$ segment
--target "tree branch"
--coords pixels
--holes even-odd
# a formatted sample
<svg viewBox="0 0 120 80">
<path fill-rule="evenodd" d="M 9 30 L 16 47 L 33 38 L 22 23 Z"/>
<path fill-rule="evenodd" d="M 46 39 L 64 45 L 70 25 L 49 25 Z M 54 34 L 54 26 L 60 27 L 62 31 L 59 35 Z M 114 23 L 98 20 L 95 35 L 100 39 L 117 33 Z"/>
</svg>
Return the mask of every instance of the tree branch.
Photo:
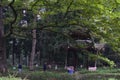
<svg viewBox="0 0 120 80">
<path fill-rule="evenodd" d="M 65 19 L 68 13 L 71 6 L 74 1 L 75 0 L 72 0 L 67 8 L 65 15 L 64 15 L 63 19 Z"/>
<path fill-rule="evenodd" d="M 35 0 L 37 1 L 32 5 L 31 10 L 33 9 L 35 5 L 39 2 L 39 0 Z"/>
<path fill-rule="evenodd" d="M 4 36 L 6 37 L 12 34 L 13 32 L 13 24 L 16 22 L 17 18 L 17 13 L 13 6 L 13 5 L 15 1 L 16 0 L 12 0 L 9 4 L 8 6 L 12 9 L 14 16 L 14 20 L 10 22 L 10 31 Z"/>
</svg>

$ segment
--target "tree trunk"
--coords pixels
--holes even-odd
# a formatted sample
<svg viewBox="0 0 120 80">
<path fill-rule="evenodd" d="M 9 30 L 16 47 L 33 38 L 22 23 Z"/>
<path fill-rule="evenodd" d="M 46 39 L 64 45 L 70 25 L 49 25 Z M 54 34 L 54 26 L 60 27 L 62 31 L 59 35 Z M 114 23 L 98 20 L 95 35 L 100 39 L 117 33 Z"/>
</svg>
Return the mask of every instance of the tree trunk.
<svg viewBox="0 0 120 80">
<path fill-rule="evenodd" d="M 36 47 L 36 29 L 33 29 L 32 32 L 33 39 L 32 42 L 32 49 L 30 59 L 30 70 L 34 70 L 34 60 Z"/>
<path fill-rule="evenodd" d="M 4 73 L 5 72 L 7 71 L 6 58 L 5 44 L 4 32 L 3 19 L 2 21 L 3 17 L 2 14 L 3 14 L 2 10 L 2 6 L 0 6 L 0 72 Z M 0 2 L 1 4 L 1 0 Z"/>
<path fill-rule="evenodd" d="M 18 57 L 18 63 L 21 64 L 22 64 L 21 61 L 21 54 L 19 52 Z"/>
<path fill-rule="evenodd" d="M 77 68 L 78 60 L 77 54 L 74 50 L 73 56 L 74 54 L 74 58 L 73 62 L 74 64 L 73 65 L 75 69 Z"/>
<path fill-rule="evenodd" d="M 67 47 L 66 52 L 65 63 L 65 67 L 64 68 L 66 69 L 68 65 L 68 49 Z"/>
<path fill-rule="evenodd" d="M 26 65 L 29 66 L 29 55 L 27 55 L 26 59 L 27 61 L 26 60 Z"/>
<path fill-rule="evenodd" d="M 41 65 L 41 58 L 40 51 L 38 51 L 37 54 L 38 58 L 37 56 L 37 61 L 38 63 L 37 64 Z"/>
<path fill-rule="evenodd" d="M 16 49 L 15 46 L 16 48 L 15 43 L 16 42 L 14 38 L 11 40 L 13 40 L 12 51 L 12 65 L 15 66 L 15 51 Z"/>
</svg>

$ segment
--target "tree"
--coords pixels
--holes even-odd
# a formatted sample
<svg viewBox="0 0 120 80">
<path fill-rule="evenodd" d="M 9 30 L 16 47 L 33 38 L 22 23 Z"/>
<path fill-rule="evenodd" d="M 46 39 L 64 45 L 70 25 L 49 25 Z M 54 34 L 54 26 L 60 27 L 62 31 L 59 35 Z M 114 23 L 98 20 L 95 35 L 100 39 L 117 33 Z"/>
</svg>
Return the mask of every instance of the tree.
<svg viewBox="0 0 120 80">
<path fill-rule="evenodd" d="M 33 70 L 34 68 L 34 62 L 36 50 L 36 29 L 33 29 L 32 32 L 33 39 L 32 40 L 32 48 L 30 58 L 30 70 Z"/>
<path fill-rule="evenodd" d="M 100 40 L 100 41 L 97 42 L 106 42 L 114 46 L 115 50 L 118 50 L 119 52 L 119 45 L 116 43 L 119 43 L 119 35 L 115 35 L 118 34 L 119 34 L 119 24 L 120 26 L 119 17 L 119 7 L 120 1 L 118 0 L 76 0 L 34 0 L 15 0 L 14 8 L 17 10 L 18 15 L 19 15 L 16 23 L 12 29 L 12 34 L 15 38 L 16 36 L 18 37 L 23 36 L 21 37 L 27 38 L 31 40 L 33 39 L 33 41 L 34 45 L 32 47 L 34 48 L 31 52 L 31 58 L 32 58 L 30 62 L 31 62 L 31 67 L 32 65 L 33 66 L 35 51 L 35 47 L 36 41 L 33 36 L 27 36 L 27 34 L 31 35 L 34 33 L 28 33 L 29 30 L 34 30 L 36 29 L 38 31 L 45 30 L 61 34 L 68 37 L 65 37 L 69 39 L 72 42 L 70 38 L 68 34 L 72 29 L 87 28 L 91 33 L 93 38 L 96 38 Z M 24 10 L 24 9 L 28 11 L 28 14 L 30 14 L 34 15 L 34 17 L 28 16 L 23 16 L 21 12 Z M 22 19 L 25 18 L 28 17 L 30 18 L 27 18 L 29 23 L 27 27 L 24 27 L 27 25 L 23 25 L 19 24 L 20 22 L 24 23 L 28 22 Z M 57 47 L 58 45 L 59 47 L 59 40 L 61 40 L 61 42 L 68 42 L 66 41 L 65 41 L 60 38 L 57 40 L 58 39 L 55 39 Z M 52 51 L 54 47 L 50 47 L 50 50 L 46 49 L 43 51 L 45 51 L 49 54 L 50 51 L 52 54 Z M 35 25 L 36 21 L 36 17 L 40 17 L 38 18 L 41 19 L 38 23 L 38 25 Z M 49 32 L 45 35 L 49 36 Z M 48 44 L 53 46 L 55 46 L 50 43 Z M 46 11 L 41 13 L 40 11 Z M 8 18 L 11 20 L 11 17 Z M 113 37 L 111 40 L 111 36 Z M 80 43 L 79 47 L 81 45 Z M 35 32 L 34 35 L 36 34 Z M 32 67 L 30 68 L 33 69 Z"/>
<path fill-rule="evenodd" d="M 3 18 L 3 9 L 2 5 L 0 5 L 0 15 L 1 13 L 0 18 L 0 72 L 4 72 L 3 73 L 7 71 L 7 67 L 6 58 L 6 53 L 5 49 L 6 51 L 5 46 L 5 42 L 4 31 Z M 2 3 L 1 0 L 0 0 L 0 4 Z"/>
<path fill-rule="evenodd" d="M 56 0 L 48 0 L 42 1 L 44 0 L 39 1 L 39 0 L 37 1 L 27 1 L 29 2 L 24 1 L 23 3 L 25 3 L 24 7 L 28 9 L 30 9 L 32 6 L 33 12 L 32 14 L 37 14 L 39 9 L 45 7 L 43 8 L 47 11 L 44 14 L 40 13 L 40 17 L 42 17 L 42 19 L 40 23 L 40 25 L 31 27 L 32 28 L 36 28 L 38 30 L 46 29 L 47 30 L 57 32 L 63 31 L 64 33 L 64 29 L 70 29 L 72 27 L 78 26 L 78 28 L 87 28 L 91 33 L 93 37 L 93 38 L 98 37 L 100 40 L 101 41 L 103 40 L 105 43 L 105 40 L 111 42 L 110 39 L 109 39 L 110 34 L 106 32 L 108 32 L 111 28 L 114 29 L 111 25 L 110 22 L 117 17 L 112 15 L 114 14 L 111 14 L 112 8 L 117 8 L 118 10 L 118 6 L 115 4 L 119 4 L 119 1 L 117 0 L 117 3 L 114 2 L 116 1 L 108 0 L 110 1 L 106 0 L 93 1 L 91 0 L 83 0 L 79 1 L 75 0 Z M 112 36 L 114 34 L 112 33 L 111 33 Z M 113 42 L 111 43 L 115 44 L 117 43 L 113 43 Z M 118 22 L 117 25 L 118 27 Z M 117 26 L 116 28 L 118 29 Z M 115 35 L 114 37 L 116 38 Z M 33 24 L 32 22 L 31 24 Z M 108 38 L 109 40 L 107 40 Z M 110 26 L 112 27 L 109 27 Z"/>
</svg>

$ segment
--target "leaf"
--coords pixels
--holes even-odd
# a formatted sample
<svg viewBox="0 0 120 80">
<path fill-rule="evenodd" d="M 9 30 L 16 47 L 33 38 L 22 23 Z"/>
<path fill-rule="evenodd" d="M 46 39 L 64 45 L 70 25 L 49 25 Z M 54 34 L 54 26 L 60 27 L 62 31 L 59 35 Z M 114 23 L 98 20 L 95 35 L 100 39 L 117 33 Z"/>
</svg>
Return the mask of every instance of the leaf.
<svg viewBox="0 0 120 80">
<path fill-rule="evenodd" d="M 120 0 L 116 0 L 118 4 L 119 2 L 120 4 Z"/>
</svg>

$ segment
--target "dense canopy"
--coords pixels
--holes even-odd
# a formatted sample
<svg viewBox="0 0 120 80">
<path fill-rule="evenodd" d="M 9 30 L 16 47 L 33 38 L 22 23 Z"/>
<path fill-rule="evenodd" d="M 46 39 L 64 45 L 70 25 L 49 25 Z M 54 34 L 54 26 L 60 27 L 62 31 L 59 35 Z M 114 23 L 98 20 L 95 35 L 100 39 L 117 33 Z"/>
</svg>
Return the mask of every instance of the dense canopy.
<svg viewBox="0 0 120 80">
<path fill-rule="evenodd" d="M 116 64 L 117 62 L 118 61 L 106 55 L 119 55 L 120 49 L 120 34 L 119 36 L 120 30 L 120 0 L 0 0 L 0 15 L 0 28 L 0 46 L 1 50 L 0 55 L 5 54 L 7 54 L 7 58 L 10 59 L 10 55 L 12 55 L 13 66 L 16 63 L 21 63 L 21 57 L 27 60 L 31 60 L 23 64 L 30 64 L 30 70 L 33 70 L 33 65 L 38 62 L 40 64 L 41 64 L 46 61 L 50 61 L 48 62 L 50 63 L 54 61 L 61 63 L 61 62 L 65 62 L 61 64 L 67 64 L 66 60 L 67 53 L 69 52 L 69 48 L 70 46 L 80 49 L 69 53 L 72 53 L 79 56 L 78 59 L 85 63 L 82 64 L 87 64 L 85 59 L 86 55 L 89 61 L 93 60 L 97 60 L 98 58 L 105 61 L 111 65 L 113 66 L 115 61 Z M 109 45 L 110 50 L 107 52 L 102 48 L 101 50 L 96 51 L 96 44 L 104 44 L 104 46 L 102 47 L 105 47 L 105 45 Z M 64 49 L 60 46 L 64 44 L 66 46 Z M 0 62 L 0 64 L 7 63 L 3 61 L 4 62 Z M 6 55 L 2 56 L 0 57 L 6 57 Z M 4 51 L 5 47 L 6 46 L 6 51 Z M 6 45 L 5 43 L 4 39 L 6 40 Z M 84 60 L 82 57 L 80 56 L 84 56 Z M 4 47 L 4 49 L 1 48 Z M 89 48 L 90 50 L 87 49 Z"/>
</svg>

